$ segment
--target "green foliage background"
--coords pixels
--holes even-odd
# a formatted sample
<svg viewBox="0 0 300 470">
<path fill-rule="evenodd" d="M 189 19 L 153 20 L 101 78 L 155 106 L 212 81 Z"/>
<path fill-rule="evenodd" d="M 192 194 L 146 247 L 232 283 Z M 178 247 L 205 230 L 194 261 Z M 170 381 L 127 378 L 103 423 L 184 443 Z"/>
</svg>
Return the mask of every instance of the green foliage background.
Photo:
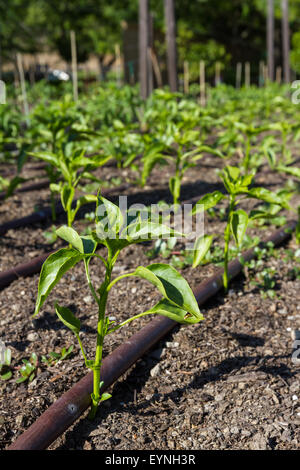
<svg viewBox="0 0 300 470">
<path fill-rule="evenodd" d="M 2 62 L 15 60 L 15 52 L 40 52 L 46 49 L 58 51 L 65 60 L 70 60 L 69 32 L 72 28 L 76 31 L 79 62 L 85 61 L 90 53 L 96 53 L 101 61 L 106 53 L 113 52 L 116 43 L 122 44 L 122 28 L 127 23 L 138 23 L 138 0 L 8 0 L 0 0 L 0 42 Z M 259 60 L 266 60 L 266 0 L 175 0 L 178 34 L 179 66 L 185 59 L 192 63 L 192 78 L 198 71 L 196 64 L 202 59 L 206 60 L 209 71 L 217 59 L 223 63 L 225 78 L 234 75 L 234 68 L 227 67 L 239 61 L 249 61 L 258 66 Z M 290 0 L 290 22 L 292 38 L 292 65 L 295 71 L 299 71 L 300 43 L 299 37 L 300 23 L 300 0 Z M 149 0 L 156 30 L 165 32 L 163 0 Z M 281 17 L 280 0 L 275 0 L 276 28 L 276 63 L 281 64 Z M 164 53 L 164 44 L 158 40 L 156 47 L 160 53 Z"/>
</svg>

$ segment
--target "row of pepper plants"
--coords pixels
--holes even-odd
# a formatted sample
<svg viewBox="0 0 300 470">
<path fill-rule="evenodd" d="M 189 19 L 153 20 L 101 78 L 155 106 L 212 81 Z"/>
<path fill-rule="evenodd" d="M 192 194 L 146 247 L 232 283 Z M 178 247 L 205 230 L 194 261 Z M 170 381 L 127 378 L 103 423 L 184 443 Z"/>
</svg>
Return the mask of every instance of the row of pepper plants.
<svg viewBox="0 0 300 470">
<path fill-rule="evenodd" d="M 201 160 L 206 154 L 219 158 L 221 169 L 216 171 L 224 189 L 203 195 L 199 186 L 199 199 L 192 211 L 193 215 L 205 211 L 211 216 L 219 215 L 226 224 L 222 240 L 218 239 L 224 271 L 224 291 L 229 289 L 228 264 L 232 253 L 239 253 L 249 241 L 245 234 L 249 227 L 264 227 L 271 224 L 282 225 L 286 220 L 281 211 L 296 212 L 290 203 L 299 190 L 300 170 L 295 151 L 300 138 L 299 109 L 291 103 L 287 88 L 270 85 L 263 89 L 252 88 L 238 91 L 224 85 L 211 90 L 207 106 L 201 108 L 195 98 L 171 93 L 167 90 L 156 90 L 145 103 L 140 100 L 137 88 L 127 86 L 119 88 L 110 83 L 89 89 L 79 102 L 74 103 L 70 95 L 63 94 L 54 100 L 48 84 L 39 85 L 42 97 L 38 100 L 33 89 L 30 115 L 26 124 L 18 107 L 11 104 L 1 107 L 0 143 L 1 161 L 15 165 L 16 173 L 12 179 L 1 178 L 0 183 L 8 198 L 26 179 L 22 175 L 24 164 L 30 159 L 44 162 L 44 174 L 48 178 L 53 222 L 56 221 L 56 200 L 59 195 L 68 223 L 56 230 L 56 235 L 69 244 L 48 257 L 41 270 L 36 303 L 35 316 L 39 313 L 46 299 L 65 273 L 79 263 L 83 263 L 87 285 L 98 308 L 97 334 L 94 358 L 88 357 L 79 335 L 81 322 L 66 306 L 55 304 L 55 311 L 60 319 L 76 336 L 87 368 L 93 371 L 94 383 L 90 416 L 94 417 L 100 402 L 110 398 L 109 393 L 102 393 L 101 368 L 104 341 L 106 337 L 133 320 L 146 315 L 162 315 L 183 324 L 199 323 L 203 318 L 189 284 L 172 264 L 158 263 L 137 267 L 133 272 L 117 277 L 113 276 L 114 268 L 121 251 L 134 244 L 156 239 L 154 249 L 155 255 L 172 251 L 182 234 L 172 230 L 163 218 L 155 222 L 145 221 L 144 214 L 123 214 L 118 206 L 102 196 L 101 190 L 105 182 L 94 171 L 111 161 L 121 170 L 128 167 L 134 176 L 130 183 L 144 187 L 156 166 L 168 167 L 171 175 L 169 181 L 170 200 L 175 209 L 182 201 L 182 184 L 185 174 L 194 167 L 201 166 Z M 151 283 L 161 293 L 162 299 L 149 310 L 137 314 L 121 323 L 111 322 L 107 314 L 107 299 L 115 284 L 130 276 L 136 276 Z M 256 184 L 256 174 L 265 163 L 269 166 L 270 171 L 288 175 L 293 180 L 277 193 Z M 194 268 L 207 262 L 215 239 L 214 235 L 206 234 L 196 239 L 190 261 Z M 87 203 L 94 203 L 93 226 L 87 236 L 75 231 L 74 222 L 79 209 Z M 89 271 L 90 261 L 95 258 L 105 266 L 105 276 L 100 285 L 93 285 Z M 76 199 L 77 190 L 84 192 L 87 181 L 100 189 L 92 194 L 87 192 Z M 250 211 L 245 210 L 244 201 L 257 200 L 260 204 Z M 300 242 L 300 225 L 298 221 L 296 236 Z"/>
</svg>

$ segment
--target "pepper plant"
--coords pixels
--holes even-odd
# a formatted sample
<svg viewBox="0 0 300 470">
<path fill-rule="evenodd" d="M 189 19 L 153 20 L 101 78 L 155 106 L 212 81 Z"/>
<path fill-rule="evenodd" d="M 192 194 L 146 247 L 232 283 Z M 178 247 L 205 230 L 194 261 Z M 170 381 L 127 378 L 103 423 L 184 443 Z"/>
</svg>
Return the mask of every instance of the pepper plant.
<svg viewBox="0 0 300 470">
<path fill-rule="evenodd" d="M 202 158 L 205 152 L 224 158 L 224 155 L 217 149 L 205 144 L 199 140 L 199 132 L 194 130 L 186 130 L 182 131 L 178 126 L 172 126 L 172 135 L 168 141 L 168 145 L 160 143 L 153 144 L 148 150 L 143 159 L 142 185 L 145 185 L 148 177 L 156 164 L 160 164 L 175 163 L 175 174 L 169 178 L 169 188 L 173 198 L 173 203 L 175 207 L 180 199 L 181 187 L 183 178 L 186 171 L 196 165 L 196 162 Z M 172 142 L 175 146 L 170 146 Z"/>
<path fill-rule="evenodd" d="M 83 178 L 98 182 L 100 181 L 90 172 L 94 169 L 103 165 L 108 161 L 110 157 L 105 157 L 100 155 L 96 155 L 92 157 L 85 157 L 85 149 L 74 149 L 72 145 L 66 145 L 55 153 L 47 152 L 32 153 L 31 155 L 48 163 L 50 169 L 48 174 L 50 179 L 52 218 L 55 222 L 56 217 L 54 195 L 56 193 L 60 194 L 62 205 L 67 214 L 68 226 L 71 226 L 80 207 L 87 203 L 96 201 L 96 196 L 88 195 L 80 197 L 77 202 L 75 208 L 72 207 L 75 195 L 75 190 L 79 183 Z M 59 176 L 63 181 L 56 182 Z"/>
<path fill-rule="evenodd" d="M 199 200 L 192 210 L 193 215 L 206 210 L 213 208 L 222 200 L 226 200 L 228 205 L 227 212 L 227 221 L 224 234 L 224 269 L 223 282 L 225 291 L 228 291 L 229 279 L 228 271 L 229 253 L 229 245 L 232 237 L 239 249 L 245 236 L 249 221 L 259 219 L 270 219 L 276 216 L 273 209 L 257 210 L 252 210 L 249 214 L 244 210 L 238 207 L 240 203 L 250 198 L 253 198 L 268 203 L 272 206 L 289 209 L 289 207 L 283 195 L 278 195 L 262 187 L 254 187 L 250 188 L 254 174 L 242 175 L 240 168 L 230 166 L 226 166 L 219 174 L 226 190 L 227 194 L 217 191 L 207 194 Z M 210 247 L 212 240 L 212 236 L 205 235 L 196 240 L 194 256 L 194 267 L 198 266 Z"/>
<path fill-rule="evenodd" d="M 98 316 L 96 349 L 94 359 L 88 358 L 79 335 L 81 323 L 67 307 L 55 303 L 56 313 L 60 319 L 75 335 L 79 343 L 86 366 L 93 371 L 93 392 L 91 396 L 92 402 L 90 417 L 94 417 L 100 402 L 110 398 L 109 394 L 102 392 L 101 370 L 103 347 L 105 337 L 137 318 L 147 315 L 156 314 L 165 316 L 180 323 L 193 324 L 203 319 L 193 293 L 186 280 L 171 266 L 164 264 L 152 264 L 146 267 L 139 266 L 132 272 L 112 279 L 113 270 L 119 255 L 122 250 L 131 245 L 156 238 L 179 235 L 174 230 L 163 224 L 149 221 L 142 218 L 140 212 L 135 218 L 127 211 L 124 215 L 120 208 L 98 194 L 95 219 L 97 228 L 89 236 L 81 236 L 71 227 L 63 226 L 57 230 L 57 235 L 69 243 L 69 248 L 64 248 L 49 256 L 43 265 L 40 276 L 36 305 L 34 315 L 38 314 L 46 299 L 63 275 L 82 260 L 85 268 L 87 284 L 98 307 Z M 107 312 L 107 302 L 109 294 L 114 285 L 122 279 L 132 276 L 136 276 L 149 282 L 158 289 L 163 298 L 155 306 L 118 324 L 110 321 Z M 98 286 L 93 286 L 89 272 L 90 261 L 95 258 L 104 263 L 105 275 L 102 283 Z M 99 245 L 106 247 L 106 257 L 96 253 Z"/>
</svg>

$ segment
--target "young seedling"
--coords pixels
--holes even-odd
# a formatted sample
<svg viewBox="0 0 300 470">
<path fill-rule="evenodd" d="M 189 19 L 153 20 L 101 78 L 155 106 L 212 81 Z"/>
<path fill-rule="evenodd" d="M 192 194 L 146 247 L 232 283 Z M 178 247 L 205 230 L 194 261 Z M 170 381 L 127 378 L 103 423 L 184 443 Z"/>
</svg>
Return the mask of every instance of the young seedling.
<svg viewBox="0 0 300 470">
<path fill-rule="evenodd" d="M 57 364 L 58 362 L 63 360 L 70 356 L 73 350 L 73 345 L 71 345 L 68 349 L 68 351 L 64 346 L 59 353 L 53 351 L 49 353 L 48 357 L 42 355 L 41 362 L 47 365 L 48 366 L 52 366 Z"/>
<path fill-rule="evenodd" d="M 239 249 L 245 236 L 249 221 L 261 218 L 271 218 L 275 216 L 270 212 L 261 210 L 252 210 L 249 215 L 242 209 L 237 208 L 239 204 L 246 199 L 251 198 L 257 199 L 280 207 L 289 208 L 285 200 L 267 189 L 259 187 L 249 188 L 253 179 L 253 175 L 248 175 L 242 176 L 240 169 L 236 167 L 226 166 L 223 171 L 219 173 L 228 195 L 218 191 L 208 194 L 199 200 L 193 209 L 192 214 L 196 214 L 214 207 L 222 200 L 227 200 L 228 208 L 227 222 L 224 234 L 224 273 L 223 278 L 224 288 L 227 293 L 229 282 L 228 270 L 229 252 L 229 245 L 232 237 Z M 199 264 L 209 248 L 212 241 L 212 237 L 207 235 L 197 240 L 195 246 L 195 255 L 193 268 Z"/>
<path fill-rule="evenodd" d="M 49 256 L 43 265 L 40 276 L 36 306 L 34 315 L 38 314 L 47 297 L 65 273 L 81 261 L 84 263 L 87 283 L 98 308 L 97 338 L 95 355 L 94 359 L 88 358 L 79 335 L 81 325 L 79 320 L 68 308 L 55 303 L 56 313 L 62 322 L 74 333 L 78 340 L 86 366 L 93 371 L 93 392 L 91 396 L 92 402 L 90 417 L 94 417 L 100 402 L 110 398 L 109 393 L 102 393 L 101 368 L 104 338 L 135 319 L 146 315 L 157 314 L 165 316 L 180 323 L 187 324 L 196 323 L 203 319 L 196 300 L 186 280 L 171 266 L 164 264 L 153 264 L 146 267 L 140 266 L 130 273 L 112 279 L 113 269 L 121 251 L 130 245 L 161 237 L 167 237 L 179 235 L 170 228 L 164 225 L 143 220 L 140 214 L 134 217 L 129 213 L 123 214 L 118 207 L 98 194 L 96 213 L 96 230 L 89 236 L 80 236 L 73 228 L 64 226 L 57 230 L 58 235 L 70 244 L 70 248 L 64 248 Z M 116 325 L 111 322 L 107 314 L 107 302 L 110 291 L 116 283 L 123 279 L 132 276 L 136 276 L 149 282 L 158 289 L 163 298 L 155 306 Z M 89 272 L 89 263 L 94 258 L 98 259 L 104 264 L 105 270 L 104 279 L 100 286 L 94 286 L 91 280 Z M 106 257 L 100 255 L 95 252 L 100 244 L 106 248 L 107 253 Z"/>
<path fill-rule="evenodd" d="M 75 190 L 81 180 L 85 178 L 92 180 L 96 179 L 91 173 L 92 170 L 103 165 L 108 161 L 110 157 L 96 156 L 92 158 L 85 157 L 85 149 L 70 150 L 68 147 L 57 151 L 56 154 L 48 152 L 31 153 L 31 155 L 48 163 L 49 165 L 50 190 L 52 195 L 59 192 L 62 205 L 67 214 L 67 221 L 69 227 L 71 226 L 79 209 L 85 204 L 96 201 L 96 196 L 90 195 L 83 196 L 79 198 L 75 207 L 72 207 L 75 195 Z M 54 198 L 52 197 L 51 202 L 53 220 L 56 220 Z M 57 185 L 57 171 L 62 179 Z"/>
<path fill-rule="evenodd" d="M 21 375 L 16 381 L 17 384 L 27 381 L 27 379 L 30 383 L 34 378 L 35 377 L 38 365 L 38 358 L 36 354 L 32 353 L 29 360 L 23 359 L 22 358 L 23 366 L 20 367 L 19 371 Z"/>
<path fill-rule="evenodd" d="M 172 141 L 175 145 L 175 148 L 161 144 L 155 144 L 150 146 L 143 159 L 142 184 L 144 186 L 148 178 L 155 165 L 160 164 L 175 163 L 175 175 L 171 176 L 169 180 L 169 188 L 173 198 L 173 204 L 175 208 L 180 199 L 182 180 L 187 170 L 195 166 L 197 161 L 203 157 L 204 153 L 208 153 L 219 157 L 224 158 L 223 154 L 218 150 L 204 144 L 199 141 L 199 131 L 187 130 L 183 131 L 175 126 L 172 135 Z"/>
</svg>

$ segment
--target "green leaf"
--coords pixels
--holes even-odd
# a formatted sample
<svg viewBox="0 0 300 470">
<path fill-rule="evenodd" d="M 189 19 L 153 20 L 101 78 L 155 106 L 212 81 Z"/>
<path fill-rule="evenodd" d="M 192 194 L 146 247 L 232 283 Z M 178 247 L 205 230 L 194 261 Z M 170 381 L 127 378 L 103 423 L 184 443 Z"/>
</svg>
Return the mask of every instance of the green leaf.
<svg viewBox="0 0 300 470">
<path fill-rule="evenodd" d="M 41 152 L 35 153 L 29 152 L 31 153 L 27 154 L 35 158 L 40 159 L 48 163 L 57 168 L 59 168 L 60 165 L 59 160 L 55 154 L 48 152 Z"/>
<path fill-rule="evenodd" d="M 241 245 L 245 235 L 248 224 L 248 216 L 246 212 L 242 210 L 238 210 L 234 212 L 233 211 L 231 218 L 231 230 L 235 240 L 237 246 Z"/>
<path fill-rule="evenodd" d="M 203 154 L 204 152 L 209 154 L 217 156 L 223 159 L 225 159 L 225 157 L 221 151 L 212 147 L 205 145 L 201 145 L 197 150 L 199 154 L 195 155 L 192 159 L 192 161 L 197 161 L 203 157 Z"/>
<path fill-rule="evenodd" d="M 173 304 L 190 313 L 200 320 L 201 316 L 197 302 L 193 293 L 187 281 L 177 272 L 175 268 L 165 264 L 153 264 L 146 267 L 138 267 L 135 272 L 136 275 L 148 281 L 156 287 L 157 287 L 161 294 Z"/>
<path fill-rule="evenodd" d="M 215 191 L 215 192 L 207 194 L 199 200 L 192 210 L 192 214 L 194 215 L 200 213 L 216 206 L 221 200 L 225 198 L 225 196 L 219 191 Z"/>
<path fill-rule="evenodd" d="M 119 207 L 103 197 L 98 194 L 96 213 L 96 232 L 99 239 L 103 239 L 116 238 L 116 235 L 120 230 L 123 224 L 123 216 L 121 211 Z"/>
<path fill-rule="evenodd" d="M 278 166 L 276 169 L 290 175 L 295 177 L 299 179 L 300 179 L 300 168 L 292 167 Z"/>
<path fill-rule="evenodd" d="M 103 402 L 111 398 L 112 396 L 111 394 L 107 393 L 103 393 L 101 396 L 100 402 Z"/>
<path fill-rule="evenodd" d="M 213 236 L 211 235 L 206 235 L 199 237 L 196 241 L 194 247 L 193 264 L 192 268 L 196 268 L 204 258 L 209 250 L 211 246 L 213 240 Z"/>
<path fill-rule="evenodd" d="M 69 186 L 70 185 L 64 185 L 61 194 L 61 199 L 64 210 L 66 211 L 69 209 L 70 209 L 74 196 L 75 192 L 75 189 L 74 188 Z"/>
<path fill-rule="evenodd" d="M 247 193 L 249 197 L 264 201 L 265 202 L 272 204 L 276 204 L 283 207 L 287 209 L 289 209 L 289 205 L 280 197 L 274 193 L 264 188 L 258 187 L 260 188 L 254 188 L 250 189 Z"/>
<path fill-rule="evenodd" d="M 58 236 L 66 241 L 82 254 L 93 254 L 95 250 L 97 245 L 93 238 L 89 236 L 81 237 L 73 228 L 65 226 L 61 226 L 56 232 Z"/>
<path fill-rule="evenodd" d="M 50 191 L 54 193 L 60 193 L 61 191 L 61 185 L 52 183 L 51 185 L 50 183 Z"/>
<path fill-rule="evenodd" d="M 17 187 L 21 184 L 26 181 L 25 179 L 19 176 L 15 176 L 10 182 L 7 188 L 5 197 L 7 198 L 11 196 L 14 192 Z"/>
<path fill-rule="evenodd" d="M 179 177 L 171 177 L 169 181 L 169 188 L 172 195 L 175 200 L 178 200 L 180 196 L 181 182 Z"/>
<path fill-rule="evenodd" d="M 34 315 L 36 315 L 39 311 L 48 296 L 52 290 L 56 285 L 64 274 L 85 257 L 76 250 L 68 248 L 63 248 L 48 257 L 44 263 L 41 271 L 38 288 L 38 295 L 36 303 L 35 311 Z"/>
<path fill-rule="evenodd" d="M 238 179 L 240 175 L 240 169 L 237 167 L 233 167 L 229 165 L 224 168 L 224 171 L 228 176 L 232 182 L 236 182 Z"/>
<path fill-rule="evenodd" d="M 169 318 L 172 320 L 182 324 L 194 324 L 204 319 L 200 311 L 196 316 L 177 306 L 171 303 L 167 299 L 163 299 L 146 313 L 151 313 L 161 315 Z"/>
<path fill-rule="evenodd" d="M 12 372 L 10 371 L 7 372 L 0 375 L 1 380 L 9 380 L 12 376 Z"/>
<path fill-rule="evenodd" d="M 164 147 L 160 144 L 155 144 L 146 151 L 144 155 L 143 160 L 144 163 L 141 178 L 142 185 L 144 186 L 149 176 L 156 164 L 166 164 L 166 160 L 163 157 L 161 153 Z"/>
<path fill-rule="evenodd" d="M 56 301 L 55 306 L 56 314 L 63 323 L 66 326 L 72 331 L 76 334 L 78 335 L 80 330 L 80 320 L 76 318 L 69 308 L 59 306 L 59 305 Z"/>
<path fill-rule="evenodd" d="M 183 234 L 175 231 L 173 229 L 166 225 L 158 223 L 145 221 L 135 221 L 127 226 L 121 233 L 121 239 L 126 238 L 129 244 L 141 242 L 150 240 L 155 239 L 159 239 L 173 237 L 183 237 Z"/>
</svg>

